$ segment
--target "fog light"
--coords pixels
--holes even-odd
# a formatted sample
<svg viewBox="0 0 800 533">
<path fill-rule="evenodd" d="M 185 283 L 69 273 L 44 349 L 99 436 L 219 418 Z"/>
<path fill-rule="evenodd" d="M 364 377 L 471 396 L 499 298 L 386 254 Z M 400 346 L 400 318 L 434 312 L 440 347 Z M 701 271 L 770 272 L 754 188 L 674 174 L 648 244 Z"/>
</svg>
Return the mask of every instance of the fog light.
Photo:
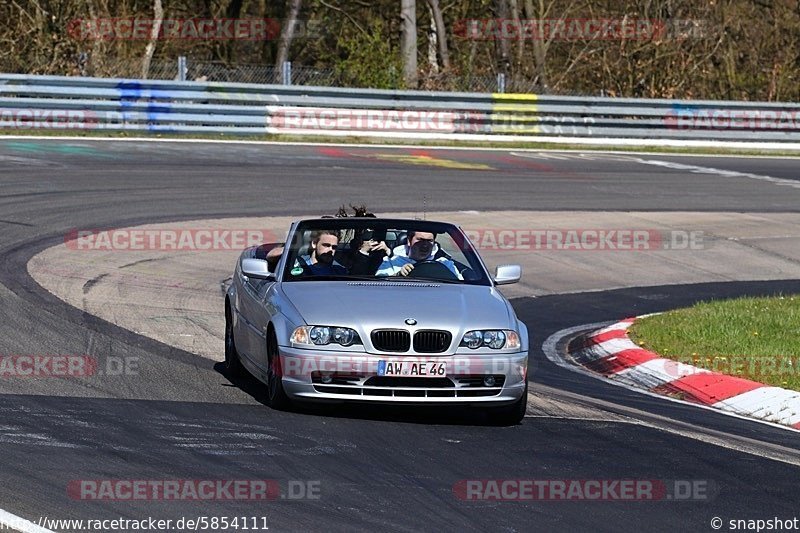
<svg viewBox="0 0 800 533">
<path fill-rule="evenodd" d="M 492 387 L 495 385 L 496 381 L 494 376 L 486 376 L 483 381 L 484 386 L 487 387 Z"/>
<path fill-rule="evenodd" d="M 324 384 L 328 384 L 332 383 L 333 379 L 332 376 L 333 375 L 327 374 L 321 376 L 321 382 Z"/>
</svg>

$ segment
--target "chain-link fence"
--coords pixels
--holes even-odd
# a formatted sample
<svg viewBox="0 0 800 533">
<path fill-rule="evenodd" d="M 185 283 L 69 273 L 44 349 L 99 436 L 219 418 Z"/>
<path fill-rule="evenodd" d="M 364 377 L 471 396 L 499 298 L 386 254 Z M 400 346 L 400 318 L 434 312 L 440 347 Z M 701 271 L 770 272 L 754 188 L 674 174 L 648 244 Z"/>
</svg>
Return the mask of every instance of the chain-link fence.
<svg viewBox="0 0 800 533">
<path fill-rule="evenodd" d="M 343 82 L 334 69 L 307 67 L 292 67 L 284 82 L 284 70 L 270 65 L 229 65 L 219 62 L 193 62 L 187 61 L 186 75 L 184 79 L 192 81 L 212 81 L 261 84 L 283 84 L 319 86 L 340 86 Z M 159 72 L 167 72 L 169 69 L 164 69 Z M 156 79 L 155 74 L 151 78 Z"/>
<path fill-rule="evenodd" d="M 190 58 L 178 59 L 173 60 L 155 60 L 151 62 L 147 78 L 158 80 L 175 80 L 264 84 L 283 84 L 312 86 L 405 89 L 399 82 L 396 86 L 374 87 L 361 83 L 348 73 L 334 68 L 322 68 L 289 64 L 279 68 L 273 65 L 241 64 L 229 64 L 219 61 L 195 61 Z M 539 93 L 549 92 L 533 80 L 519 76 L 515 77 L 502 75 L 458 75 L 437 73 L 419 76 L 417 88 L 421 90 L 490 93 L 502 92 Z M 123 78 L 142 78 L 140 62 L 114 61 L 107 58 L 93 62 L 90 57 L 82 56 L 78 62 L 78 67 L 70 75 Z M 179 65 L 183 65 L 184 72 L 182 77 Z"/>
</svg>

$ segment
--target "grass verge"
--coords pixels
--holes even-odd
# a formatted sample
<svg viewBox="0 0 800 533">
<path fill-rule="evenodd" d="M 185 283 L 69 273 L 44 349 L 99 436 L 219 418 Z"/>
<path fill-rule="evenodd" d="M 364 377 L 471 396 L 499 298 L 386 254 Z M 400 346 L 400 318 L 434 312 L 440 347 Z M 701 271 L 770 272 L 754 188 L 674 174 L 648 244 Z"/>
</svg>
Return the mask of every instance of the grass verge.
<svg viewBox="0 0 800 533">
<path fill-rule="evenodd" d="M 664 357 L 711 370 L 776 386 L 800 391 L 800 304 L 800 295 L 783 295 L 774 297 L 748 298 L 702 302 L 693 306 L 637 320 L 629 331 L 631 339 L 639 345 Z"/>
</svg>

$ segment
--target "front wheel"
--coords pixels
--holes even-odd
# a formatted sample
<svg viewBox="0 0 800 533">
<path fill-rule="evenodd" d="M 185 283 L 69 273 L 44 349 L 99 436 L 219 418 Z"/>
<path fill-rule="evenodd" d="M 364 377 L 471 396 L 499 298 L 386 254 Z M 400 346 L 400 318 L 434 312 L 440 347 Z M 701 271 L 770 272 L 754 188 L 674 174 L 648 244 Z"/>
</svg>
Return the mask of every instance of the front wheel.
<svg viewBox="0 0 800 533">
<path fill-rule="evenodd" d="M 286 410 L 290 408 L 291 402 L 284 389 L 282 379 L 282 371 L 278 348 L 278 341 L 273 330 L 268 334 L 267 343 L 268 369 L 267 373 L 268 399 L 270 407 L 277 410 Z"/>
<path fill-rule="evenodd" d="M 228 376 L 234 378 L 244 377 L 245 370 L 241 363 L 236 347 L 234 338 L 232 321 L 230 315 L 230 310 L 226 310 L 225 340 L 225 369 Z"/>
<path fill-rule="evenodd" d="M 509 426 L 519 424 L 523 419 L 526 413 L 528 390 L 528 384 L 526 379 L 524 390 L 521 398 L 511 405 L 498 408 L 490 408 L 488 415 L 490 420 L 497 425 Z"/>
</svg>

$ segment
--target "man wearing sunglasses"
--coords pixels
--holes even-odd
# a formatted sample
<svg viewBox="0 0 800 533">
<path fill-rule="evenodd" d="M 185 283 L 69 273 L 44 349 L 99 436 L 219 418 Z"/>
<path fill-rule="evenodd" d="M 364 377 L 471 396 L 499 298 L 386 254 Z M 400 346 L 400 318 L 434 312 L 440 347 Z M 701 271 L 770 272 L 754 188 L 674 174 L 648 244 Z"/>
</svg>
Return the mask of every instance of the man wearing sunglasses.
<svg viewBox="0 0 800 533">
<path fill-rule="evenodd" d="M 399 276 L 408 277 L 413 270 L 417 262 L 426 261 L 435 261 L 447 267 L 457 279 L 463 280 L 462 276 L 451 259 L 439 251 L 439 247 L 435 240 L 435 235 L 429 232 L 415 231 L 409 231 L 407 237 L 408 243 L 394 248 L 392 256 L 384 259 L 375 275 L 380 276 Z"/>
</svg>

